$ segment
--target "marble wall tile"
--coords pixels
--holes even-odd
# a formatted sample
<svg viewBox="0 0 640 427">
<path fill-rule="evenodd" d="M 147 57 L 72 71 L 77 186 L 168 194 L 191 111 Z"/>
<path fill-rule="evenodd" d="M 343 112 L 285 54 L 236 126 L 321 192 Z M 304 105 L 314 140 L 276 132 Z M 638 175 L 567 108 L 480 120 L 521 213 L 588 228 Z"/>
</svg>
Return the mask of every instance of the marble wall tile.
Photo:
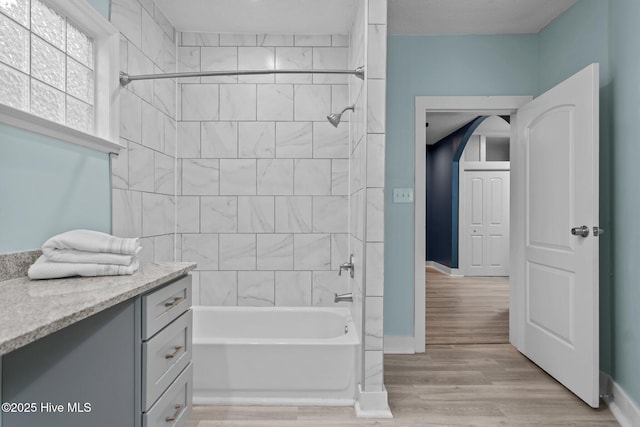
<svg viewBox="0 0 640 427">
<path fill-rule="evenodd" d="M 211 33 L 189 32 L 180 32 L 180 42 L 181 46 L 219 46 L 219 33 Z"/>
<path fill-rule="evenodd" d="M 312 145 L 313 137 L 313 126 L 311 122 L 276 122 L 276 158 L 311 158 L 313 151 Z"/>
<path fill-rule="evenodd" d="M 274 306 L 275 299 L 274 272 L 270 271 L 238 271 L 238 306 Z"/>
<path fill-rule="evenodd" d="M 387 45 L 386 30 L 386 25 L 368 25 L 368 50 L 367 79 L 384 79 L 386 76 L 386 49 Z"/>
<path fill-rule="evenodd" d="M 177 233 L 200 233 L 200 197 L 194 196 L 177 196 Z"/>
<path fill-rule="evenodd" d="M 201 304 L 205 306 L 237 306 L 238 292 L 237 271 L 202 271 L 200 274 L 200 296 Z"/>
<path fill-rule="evenodd" d="M 347 159 L 349 156 L 349 127 L 345 124 L 335 129 L 329 122 L 317 122 L 313 124 L 313 158 L 335 158 Z"/>
<path fill-rule="evenodd" d="M 273 158 L 275 155 L 275 122 L 240 122 L 238 125 L 238 143 L 239 157 L 244 158 Z"/>
<path fill-rule="evenodd" d="M 384 296 L 384 243 L 366 243 L 367 252 L 366 255 L 366 276 L 367 280 L 366 287 L 366 295 L 380 297 Z"/>
<path fill-rule="evenodd" d="M 142 236 L 153 236 L 165 234 L 169 234 L 174 232 L 175 218 L 175 200 L 173 196 L 150 193 L 142 193 Z"/>
<path fill-rule="evenodd" d="M 163 61 L 163 31 L 150 14 L 146 10 L 142 10 L 141 23 L 142 27 L 141 36 L 141 44 L 140 46 L 145 55 L 151 59 L 154 63 L 160 65 Z"/>
<path fill-rule="evenodd" d="M 367 133 L 385 133 L 385 107 L 386 85 L 385 80 L 380 80 L 367 80 L 368 89 L 367 100 Z"/>
<path fill-rule="evenodd" d="M 308 69 L 312 69 L 312 48 L 308 47 L 277 47 L 275 53 L 275 65 L 276 69 L 304 70 Z M 312 74 L 281 74 L 276 76 L 276 83 L 295 83 L 312 84 Z"/>
<path fill-rule="evenodd" d="M 160 151 L 164 151 L 164 114 L 146 102 L 142 102 L 142 113 L 141 140 L 142 144 L 150 148 Z"/>
<path fill-rule="evenodd" d="M 294 42 L 294 38 L 293 34 L 257 34 L 257 46 L 292 46 Z"/>
<path fill-rule="evenodd" d="M 338 195 L 348 195 L 349 185 L 349 160 L 345 159 L 332 159 L 331 162 L 331 195 L 337 196 Z"/>
<path fill-rule="evenodd" d="M 294 161 L 294 194 L 299 195 L 330 195 L 331 191 L 331 160 L 327 159 L 299 159 Z"/>
<path fill-rule="evenodd" d="M 330 234 L 294 234 L 294 270 L 329 270 L 331 265 L 330 252 Z"/>
<path fill-rule="evenodd" d="M 236 85 L 226 84 L 220 86 L 220 120 L 238 120 L 245 121 L 256 120 L 256 110 L 257 106 L 256 95 L 256 84 L 238 84 Z"/>
<path fill-rule="evenodd" d="M 155 20 L 172 43 L 175 41 L 175 30 L 172 24 L 157 5 L 154 8 L 154 13 L 153 15 Z"/>
<path fill-rule="evenodd" d="M 270 121 L 293 121 L 293 85 L 277 84 L 263 84 L 257 86 L 257 120 Z"/>
<path fill-rule="evenodd" d="M 275 231 L 278 233 L 309 233 L 312 229 L 312 197 L 296 196 L 294 197 L 275 197 Z"/>
<path fill-rule="evenodd" d="M 326 116 L 330 110 L 331 102 L 331 86 L 327 85 L 294 85 L 294 121 L 326 121 Z"/>
<path fill-rule="evenodd" d="M 217 195 L 219 192 L 219 183 L 220 167 L 218 159 L 182 159 L 182 195 Z"/>
<path fill-rule="evenodd" d="M 177 106 L 176 93 L 176 83 L 170 79 L 156 79 L 154 80 L 148 80 L 153 82 L 153 105 L 166 115 L 173 117 L 175 114 Z M 154 67 L 153 73 L 162 73 L 162 70 L 158 67 Z"/>
<path fill-rule="evenodd" d="M 319 34 L 315 35 L 311 34 L 295 34 L 294 38 L 294 42 L 295 46 L 331 46 L 331 35 L 323 34 Z"/>
<path fill-rule="evenodd" d="M 384 188 L 368 188 L 367 191 L 366 223 L 367 235 L 367 241 L 374 242 L 384 242 Z"/>
<path fill-rule="evenodd" d="M 200 225 L 202 233 L 232 233 L 238 231 L 238 204 L 237 197 L 223 196 L 215 196 L 213 197 L 201 197 Z"/>
<path fill-rule="evenodd" d="M 129 73 L 128 66 L 128 45 L 129 43 L 126 37 L 122 34 L 120 34 L 119 53 L 119 62 L 120 70 L 126 73 Z"/>
<path fill-rule="evenodd" d="M 154 152 L 155 164 L 154 174 L 155 176 L 154 180 L 155 184 L 155 192 L 169 195 L 173 195 L 175 191 L 175 160 L 174 158 L 158 152 Z"/>
<path fill-rule="evenodd" d="M 349 235 L 345 233 L 339 234 L 331 234 L 331 270 L 338 271 L 340 265 L 344 263 L 349 261 Z"/>
<path fill-rule="evenodd" d="M 313 65 L 314 69 L 348 69 L 348 48 L 330 47 L 317 47 L 313 49 Z M 318 84 L 348 84 L 348 75 L 316 74 L 313 77 L 313 83 Z"/>
<path fill-rule="evenodd" d="M 135 0 L 112 0 L 111 5 L 111 23 L 130 40 L 139 47 L 141 43 L 142 33 L 141 21 L 142 19 L 142 9 L 139 2 Z"/>
<path fill-rule="evenodd" d="M 220 253 L 220 270 L 256 270 L 256 234 L 219 234 L 220 241 L 219 245 Z"/>
<path fill-rule="evenodd" d="M 191 276 L 192 290 L 192 305 L 197 306 L 201 305 L 200 296 L 200 271 L 192 271 L 188 274 Z"/>
<path fill-rule="evenodd" d="M 257 270 L 289 270 L 293 269 L 293 234 L 257 234 Z"/>
<path fill-rule="evenodd" d="M 217 270 L 219 265 L 219 236 L 216 234 L 203 234 L 182 234 L 182 239 L 181 244 L 182 248 L 181 253 L 181 260 L 184 262 L 197 262 L 196 270 Z"/>
<path fill-rule="evenodd" d="M 257 162 L 257 195 L 293 195 L 293 159 L 259 159 Z"/>
<path fill-rule="evenodd" d="M 275 230 L 275 216 L 274 197 L 266 196 L 238 196 L 238 233 L 273 233 Z"/>
<path fill-rule="evenodd" d="M 133 190 L 154 192 L 154 151 L 148 148 L 130 141 L 128 154 L 129 162 L 129 188 Z"/>
<path fill-rule="evenodd" d="M 367 186 L 372 187 L 385 187 L 385 169 L 384 165 L 385 159 L 385 134 L 371 134 L 367 136 L 367 159 L 366 163 L 367 175 Z"/>
<path fill-rule="evenodd" d="M 257 46 L 257 34 L 243 34 L 222 33 L 220 36 L 220 46 Z"/>
<path fill-rule="evenodd" d="M 200 140 L 201 136 L 200 131 L 200 122 L 183 122 L 181 121 L 177 123 L 178 140 L 177 151 L 178 158 L 199 158 L 201 154 L 201 149 Z"/>
<path fill-rule="evenodd" d="M 271 70 L 275 68 L 275 47 L 238 47 L 238 70 Z M 238 76 L 238 81 L 242 83 L 275 83 L 275 78 L 273 74 L 270 75 L 248 75 Z"/>
<path fill-rule="evenodd" d="M 194 46 L 181 46 L 177 48 L 177 72 L 195 72 L 200 71 L 201 55 L 200 47 Z M 188 78 L 181 78 L 179 81 L 180 84 L 196 83 L 200 83 L 200 77 L 190 77 Z"/>
<path fill-rule="evenodd" d="M 203 71 L 234 71 L 238 70 L 238 52 L 236 47 L 201 47 L 201 56 L 200 69 Z M 238 80 L 237 76 L 208 76 L 201 78 L 203 83 L 236 83 Z"/>
<path fill-rule="evenodd" d="M 140 49 L 140 44 L 129 42 L 127 49 L 128 69 L 130 74 L 134 75 L 141 74 L 149 74 L 154 73 L 154 64 Z M 149 103 L 153 103 L 153 99 L 154 95 L 153 90 L 153 81 L 151 80 L 133 82 L 127 86 L 126 90 L 131 91 Z"/>
<path fill-rule="evenodd" d="M 340 112 L 346 107 L 355 103 L 350 102 L 349 93 L 349 86 L 346 84 L 333 84 L 331 87 L 332 96 L 331 105 L 331 112 Z M 341 119 L 341 123 L 351 121 L 354 112 L 348 110 L 342 115 Z"/>
<path fill-rule="evenodd" d="M 201 122 L 201 154 L 203 158 L 238 158 L 238 122 Z"/>
<path fill-rule="evenodd" d="M 128 90 L 121 90 L 120 93 L 120 137 L 134 142 L 141 143 L 142 123 L 142 102 L 140 98 Z"/>
<path fill-rule="evenodd" d="M 371 297 L 367 296 L 365 299 L 366 308 L 365 313 L 365 340 L 364 344 L 365 350 L 383 350 L 383 297 Z"/>
<path fill-rule="evenodd" d="M 174 234 L 166 234 L 168 235 L 157 236 L 153 238 L 154 246 L 154 262 L 174 262 Z"/>
<path fill-rule="evenodd" d="M 311 306 L 312 284 L 312 273 L 309 271 L 275 271 L 275 306 L 292 306 L 296 307 L 305 306 Z"/>
<path fill-rule="evenodd" d="M 138 254 L 138 258 L 140 263 L 154 262 L 155 257 L 154 254 L 154 237 L 144 237 L 139 240 L 141 248 L 140 252 Z"/>
<path fill-rule="evenodd" d="M 165 116 L 164 124 L 165 142 L 165 146 L 164 153 L 175 157 L 177 154 L 177 123 L 175 119 Z"/>
<path fill-rule="evenodd" d="M 383 386 L 383 374 L 384 370 L 383 359 L 384 355 L 382 350 L 368 351 L 365 351 L 364 363 L 365 367 L 364 390 L 370 392 L 381 391 Z"/>
<path fill-rule="evenodd" d="M 136 191 L 132 191 L 120 189 L 112 189 L 112 234 L 119 237 L 138 237 L 142 236 L 142 193 Z"/>
<path fill-rule="evenodd" d="M 181 113 L 182 120 L 187 121 L 195 121 L 218 120 L 219 115 L 218 106 L 218 85 L 214 84 L 201 84 L 199 85 L 187 84 L 180 85 L 182 102 Z"/>
<path fill-rule="evenodd" d="M 128 189 L 129 185 L 128 170 L 129 166 L 128 155 L 128 141 L 124 139 L 120 139 L 120 143 L 123 148 L 116 154 L 110 155 L 112 188 Z"/>
<path fill-rule="evenodd" d="M 353 303 L 347 302 L 341 302 L 335 303 L 334 300 L 335 294 L 341 294 L 349 292 L 348 283 L 348 275 L 339 276 L 336 271 L 313 271 L 312 276 L 312 305 L 315 306 L 336 307 L 343 306 L 348 307 Z"/>
<path fill-rule="evenodd" d="M 312 230 L 315 233 L 348 233 L 348 222 L 349 218 L 348 211 L 348 196 L 313 196 L 313 208 L 312 215 L 313 219 Z"/>
<path fill-rule="evenodd" d="M 257 190 L 256 176 L 256 166 L 257 164 L 255 159 L 220 159 L 220 195 L 255 195 Z"/>
</svg>

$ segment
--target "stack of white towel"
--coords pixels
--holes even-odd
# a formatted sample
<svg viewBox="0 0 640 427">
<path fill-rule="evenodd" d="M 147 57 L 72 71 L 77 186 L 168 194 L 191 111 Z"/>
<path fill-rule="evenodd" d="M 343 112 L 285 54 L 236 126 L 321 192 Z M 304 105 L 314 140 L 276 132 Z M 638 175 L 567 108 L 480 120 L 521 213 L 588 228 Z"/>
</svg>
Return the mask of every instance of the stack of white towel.
<svg viewBox="0 0 640 427">
<path fill-rule="evenodd" d="M 118 238 L 105 233 L 88 230 L 73 230 L 55 236 L 46 241 L 42 248 L 43 255 L 28 269 L 28 276 L 32 279 L 49 279 L 76 276 L 88 276 L 129 275 L 134 273 L 139 267 L 137 255 L 141 249 L 138 238 Z"/>
</svg>

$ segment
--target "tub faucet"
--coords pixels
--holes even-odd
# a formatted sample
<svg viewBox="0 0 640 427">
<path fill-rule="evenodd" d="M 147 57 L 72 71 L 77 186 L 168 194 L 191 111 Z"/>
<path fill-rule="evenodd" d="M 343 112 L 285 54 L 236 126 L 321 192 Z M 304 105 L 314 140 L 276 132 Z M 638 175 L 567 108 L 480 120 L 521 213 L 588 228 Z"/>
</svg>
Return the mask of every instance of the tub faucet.
<svg viewBox="0 0 640 427">
<path fill-rule="evenodd" d="M 354 264 L 353 262 L 354 256 L 352 253 L 349 258 L 349 261 L 344 263 L 339 266 L 339 275 L 341 275 L 342 270 L 350 270 L 350 277 L 354 279 Z"/>
<path fill-rule="evenodd" d="M 337 303 L 342 301 L 353 302 L 353 294 L 351 293 L 340 294 L 335 293 L 334 296 L 334 302 Z"/>
</svg>

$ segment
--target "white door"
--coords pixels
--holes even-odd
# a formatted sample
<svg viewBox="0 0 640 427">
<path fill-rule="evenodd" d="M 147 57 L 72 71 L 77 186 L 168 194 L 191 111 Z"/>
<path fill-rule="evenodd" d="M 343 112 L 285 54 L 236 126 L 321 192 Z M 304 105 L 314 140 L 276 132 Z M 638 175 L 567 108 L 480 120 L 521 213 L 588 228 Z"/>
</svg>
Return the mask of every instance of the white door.
<svg viewBox="0 0 640 427">
<path fill-rule="evenodd" d="M 599 192 L 598 181 L 599 163 L 598 64 L 593 64 L 519 109 L 517 113 L 517 129 L 518 143 L 524 151 L 524 204 L 524 332 L 522 352 L 528 357 L 592 407 L 599 407 L 599 325 L 598 238 L 593 234 L 599 222 L 598 207 Z"/>
<path fill-rule="evenodd" d="M 476 171 L 472 170 L 463 172 L 464 199 L 463 228 L 464 237 L 463 254 L 464 276 L 507 276 L 509 272 L 509 171 Z"/>
</svg>

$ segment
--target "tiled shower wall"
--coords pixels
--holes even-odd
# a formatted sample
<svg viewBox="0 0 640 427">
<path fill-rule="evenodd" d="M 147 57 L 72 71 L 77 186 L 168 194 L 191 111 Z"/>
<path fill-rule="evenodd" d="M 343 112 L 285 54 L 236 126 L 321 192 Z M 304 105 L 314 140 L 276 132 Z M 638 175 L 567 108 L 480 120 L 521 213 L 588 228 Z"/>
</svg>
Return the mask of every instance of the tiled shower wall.
<svg viewBox="0 0 640 427">
<path fill-rule="evenodd" d="M 334 306 L 333 293 L 349 292 L 348 275 L 338 276 L 338 265 L 348 259 L 348 220 L 349 124 L 344 122 L 336 129 L 325 120 L 328 113 L 341 111 L 349 103 L 348 82 L 353 76 L 294 74 L 284 75 L 199 77 L 181 80 L 179 85 L 177 246 L 182 260 L 197 261 L 198 268 L 194 275 L 195 301 L 202 305 L 300 306 Z M 345 35 L 211 34 L 181 33 L 178 51 L 178 71 L 272 69 L 344 69 L 348 67 L 349 37 Z M 351 118 L 348 111 L 342 116 L 346 122 Z"/>
<path fill-rule="evenodd" d="M 122 237 L 141 237 L 142 250 L 140 257 L 142 261 L 174 261 L 175 196 L 176 104 L 176 83 L 172 80 L 134 81 L 120 91 L 120 142 L 124 147 L 118 156 L 112 157 L 112 178 L 113 234 Z M 141 74 L 175 72 L 176 67 L 175 46 L 175 29 L 152 0 L 111 0 L 111 22 L 121 31 L 120 56 L 120 69 L 131 74 Z"/>
</svg>

